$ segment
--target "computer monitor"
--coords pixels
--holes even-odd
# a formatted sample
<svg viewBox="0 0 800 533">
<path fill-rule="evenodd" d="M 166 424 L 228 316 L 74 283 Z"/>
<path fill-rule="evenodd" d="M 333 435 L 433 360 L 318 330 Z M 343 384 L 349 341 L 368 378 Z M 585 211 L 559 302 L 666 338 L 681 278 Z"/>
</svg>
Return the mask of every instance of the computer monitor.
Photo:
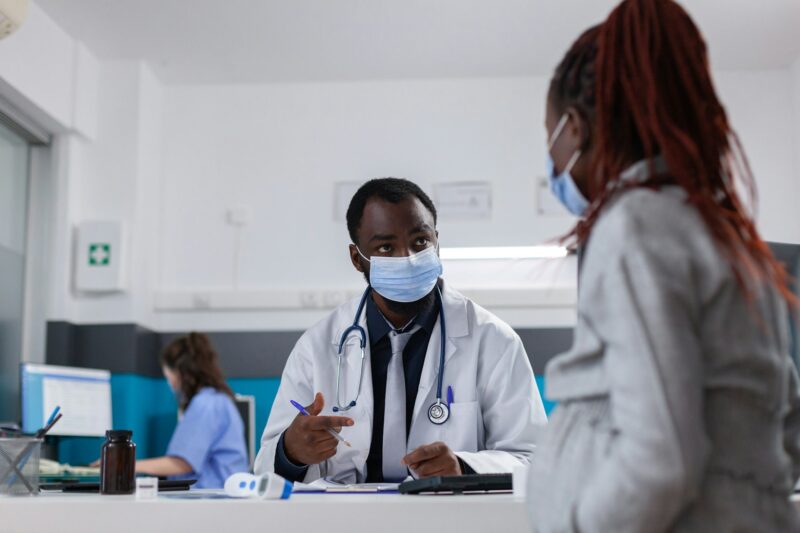
<svg viewBox="0 0 800 533">
<path fill-rule="evenodd" d="M 107 429 L 112 429 L 111 376 L 109 371 L 104 370 L 33 364 L 22 364 L 21 369 L 22 416 L 23 431 L 32 433 L 43 427 L 55 407 L 59 405 L 63 418 L 50 430 L 49 435 L 103 437 Z"/>
<path fill-rule="evenodd" d="M 792 290 L 800 299 L 800 244 L 777 243 L 771 242 L 769 244 L 771 250 L 776 258 L 783 263 L 788 273 L 792 279 Z M 800 367 L 800 333 L 798 330 L 797 316 L 790 316 L 789 322 L 790 342 L 790 352 L 796 364 Z"/>
<path fill-rule="evenodd" d="M 235 397 L 235 405 L 243 421 L 244 427 L 245 438 L 251 469 L 254 462 L 255 454 L 255 436 L 256 431 L 255 424 L 255 397 L 250 395 L 241 395 L 237 394 Z"/>
</svg>

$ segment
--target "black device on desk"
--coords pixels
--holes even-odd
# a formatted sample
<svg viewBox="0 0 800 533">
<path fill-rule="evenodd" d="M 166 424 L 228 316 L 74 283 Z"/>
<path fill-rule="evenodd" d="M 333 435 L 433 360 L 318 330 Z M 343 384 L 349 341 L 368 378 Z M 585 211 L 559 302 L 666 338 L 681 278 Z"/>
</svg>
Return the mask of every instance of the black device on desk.
<svg viewBox="0 0 800 533">
<path fill-rule="evenodd" d="M 399 485 L 399 493 L 406 494 L 447 493 L 457 494 L 470 493 L 507 493 L 512 491 L 512 474 L 471 474 L 459 476 L 439 476 L 416 480 L 407 481 Z"/>
<path fill-rule="evenodd" d="M 78 492 L 83 493 L 100 493 L 100 482 L 68 482 L 40 484 L 40 489 L 46 491 Z M 194 479 L 180 480 L 158 480 L 158 491 L 163 492 L 186 491 L 198 481 Z"/>
</svg>

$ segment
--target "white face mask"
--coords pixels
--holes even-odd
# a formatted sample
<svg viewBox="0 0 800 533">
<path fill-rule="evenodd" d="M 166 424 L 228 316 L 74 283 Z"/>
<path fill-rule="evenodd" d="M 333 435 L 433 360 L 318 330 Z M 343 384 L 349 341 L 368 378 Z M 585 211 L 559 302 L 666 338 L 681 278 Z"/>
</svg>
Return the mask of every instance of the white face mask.
<svg viewBox="0 0 800 533">
<path fill-rule="evenodd" d="M 429 294 L 434 288 L 443 270 L 436 248 L 430 247 L 419 253 L 403 257 L 389 257 L 375 256 L 368 258 L 357 248 L 360 255 L 370 263 L 370 284 L 372 288 L 385 298 L 392 301 L 404 303 L 414 302 L 420 300 Z"/>
</svg>

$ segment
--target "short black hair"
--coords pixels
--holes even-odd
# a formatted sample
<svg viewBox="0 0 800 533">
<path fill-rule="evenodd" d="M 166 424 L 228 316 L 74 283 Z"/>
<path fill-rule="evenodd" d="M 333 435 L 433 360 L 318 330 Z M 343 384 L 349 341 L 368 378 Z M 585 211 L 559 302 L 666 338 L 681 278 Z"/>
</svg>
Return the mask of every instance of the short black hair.
<svg viewBox="0 0 800 533">
<path fill-rule="evenodd" d="M 429 196 L 416 184 L 408 180 L 400 178 L 387 177 L 369 180 L 358 189 L 351 200 L 346 215 L 348 232 L 353 243 L 357 244 L 357 234 L 366 204 L 371 198 L 376 197 L 394 204 L 398 203 L 412 196 L 417 197 L 433 216 L 435 226 L 437 219 L 437 214 L 435 206 Z"/>
</svg>

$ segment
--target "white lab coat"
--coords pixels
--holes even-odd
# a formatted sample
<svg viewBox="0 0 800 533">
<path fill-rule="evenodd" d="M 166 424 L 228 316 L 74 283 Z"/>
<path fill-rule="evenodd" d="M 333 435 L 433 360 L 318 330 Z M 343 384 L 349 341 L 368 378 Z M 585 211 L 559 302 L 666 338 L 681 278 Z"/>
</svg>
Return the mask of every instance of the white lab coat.
<svg viewBox="0 0 800 533">
<path fill-rule="evenodd" d="M 443 393 L 445 402 L 447 386 L 452 386 L 454 399 L 449 420 L 442 425 L 434 425 L 427 417 L 428 407 L 435 401 L 441 342 L 440 323 L 438 319 L 429 340 L 407 443 L 408 453 L 421 445 L 443 441 L 466 463 L 478 473 L 511 472 L 516 465 L 528 464 L 547 420 L 536 382 L 521 340 L 511 327 L 459 293 L 444 286 L 442 293 L 447 333 Z M 288 359 L 254 466 L 256 474 L 274 471 L 275 453 L 280 436 L 298 414 L 290 399 L 305 405 L 311 404 L 316 392 L 322 392 L 326 401 L 322 415 L 343 415 L 353 418 L 354 426 L 342 428 L 342 436 L 352 444 L 352 449 L 340 444 L 335 456 L 323 463 L 309 466 L 304 482 L 309 482 L 322 477 L 348 483 L 363 482 L 366 478 L 366 462 L 371 443 L 373 410 L 373 390 L 370 365 L 369 337 L 367 341 L 363 381 L 357 405 L 346 412 L 332 413 L 336 399 L 337 349 L 342 333 L 352 324 L 359 299 L 340 305 L 330 316 L 313 326 L 300 338 Z M 347 356 L 342 365 L 341 402 L 345 404 L 354 398 L 358 384 L 361 361 L 357 333 L 349 336 Z M 366 330 L 366 313 L 362 312 L 359 323 Z"/>
</svg>

